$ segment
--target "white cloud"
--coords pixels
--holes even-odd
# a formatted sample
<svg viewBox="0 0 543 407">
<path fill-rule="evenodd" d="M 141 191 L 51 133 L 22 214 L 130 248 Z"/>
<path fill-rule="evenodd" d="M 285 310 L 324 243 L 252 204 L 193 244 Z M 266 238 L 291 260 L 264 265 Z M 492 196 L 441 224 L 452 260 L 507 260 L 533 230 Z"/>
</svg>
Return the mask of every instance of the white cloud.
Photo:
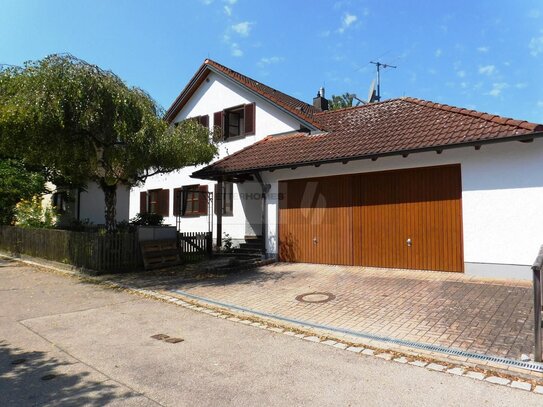
<svg viewBox="0 0 543 407">
<path fill-rule="evenodd" d="M 231 26 L 232 30 L 242 36 L 248 36 L 250 33 L 253 23 L 252 23 L 245 21 L 246 22 L 241 22 L 237 24 L 235 24 Z"/>
<path fill-rule="evenodd" d="M 271 57 L 264 57 L 259 60 L 258 65 L 262 67 L 267 65 L 276 64 L 281 62 L 284 61 L 284 57 L 278 56 L 273 56 Z"/>
<path fill-rule="evenodd" d="M 463 70 L 459 70 L 457 73 L 457 74 L 460 78 L 464 78 L 466 76 L 466 72 Z"/>
<path fill-rule="evenodd" d="M 244 54 L 237 43 L 232 43 L 231 46 L 231 55 L 235 57 L 240 57 Z"/>
<path fill-rule="evenodd" d="M 224 9 L 224 11 L 227 16 L 231 16 L 232 14 L 232 9 L 229 5 L 225 5 L 223 9 Z"/>
<path fill-rule="evenodd" d="M 528 16 L 530 18 L 538 19 L 541 15 L 541 11 L 537 9 L 533 9 L 529 11 Z"/>
<path fill-rule="evenodd" d="M 213 3 L 213 0 L 199 0 L 205 5 L 209 5 Z"/>
<path fill-rule="evenodd" d="M 490 75 L 492 75 L 495 71 L 496 70 L 494 65 L 487 65 L 485 66 L 480 66 L 478 70 L 479 74 Z"/>
<path fill-rule="evenodd" d="M 492 84 L 492 88 L 488 93 L 488 95 L 495 97 L 497 97 L 501 95 L 502 91 L 508 87 L 508 84 L 504 82 L 500 82 L 498 83 L 494 83 Z"/>
<path fill-rule="evenodd" d="M 485 46 L 481 46 L 477 48 L 477 51 L 483 53 L 487 53 L 489 50 L 489 48 Z"/>
<path fill-rule="evenodd" d="M 355 14 L 346 13 L 343 18 L 341 27 L 337 30 L 341 33 L 342 33 L 359 19 L 358 18 Z"/>
<path fill-rule="evenodd" d="M 237 0 L 224 0 L 225 2 L 231 5 L 233 5 L 237 3 Z"/>
<path fill-rule="evenodd" d="M 543 100 L 539 100 L 537 103 L 537 105 L 539 108 L 543 108 Z"/>
<path fill-rule="evenodd" d="M 529 85 L 525 82 L 520 82 L 515 84 L 515 88 L 519 89 L 523 89 L 527 87 Z"/>
<path fill-rule="evenodd" d="M 530 41 L 529 46 L 530 50 L 530 54 L 536 58 L 539 54 L 543 53 L 543 35 L 542 35 L 538 37 L 533 37 Z"/>
<path fill-rule="evenodd" d="M 435 53 L 435 57 L 439 58 L 442 54 L 442 50 L 443 49 L 440 48 L 436 49 Z"/>
</svg>

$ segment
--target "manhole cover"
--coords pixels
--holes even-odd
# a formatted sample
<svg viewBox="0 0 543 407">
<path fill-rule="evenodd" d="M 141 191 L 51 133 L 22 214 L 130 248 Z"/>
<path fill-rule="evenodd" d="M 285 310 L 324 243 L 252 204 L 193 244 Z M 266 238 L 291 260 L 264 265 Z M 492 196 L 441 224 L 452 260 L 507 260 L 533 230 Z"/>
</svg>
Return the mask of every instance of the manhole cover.
<svg viewBox="0 0 543 407">
<path fill-rule="evenodd" d="M 311 292 L 313 293 L 308 293 L 297 295 L 296 300 L 300 302 L 311 303 L 323 303 L 328 302 L 335 299 L 337 297 L 336 296 L 330 293 L 324 292 Z"/>
</svg>

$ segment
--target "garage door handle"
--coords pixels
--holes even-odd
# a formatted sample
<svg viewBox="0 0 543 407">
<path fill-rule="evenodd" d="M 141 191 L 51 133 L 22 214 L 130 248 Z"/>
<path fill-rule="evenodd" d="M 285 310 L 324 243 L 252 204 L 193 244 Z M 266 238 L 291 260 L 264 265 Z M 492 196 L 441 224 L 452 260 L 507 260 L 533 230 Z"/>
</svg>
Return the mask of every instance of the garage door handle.
<svg viewBox="0 0 543 407">
<path fill-rule="evenodd" d="M 313 243 L 316 244 L 318 243 L 318 241 L 316 237 L 314 238 L 313 239 Z"/>
<path fill-rule="evenodd" d="M 409 237 L 406 241 L 408 247 L 411 247 L 412 245 L 412 241 Z"/>
</svg>

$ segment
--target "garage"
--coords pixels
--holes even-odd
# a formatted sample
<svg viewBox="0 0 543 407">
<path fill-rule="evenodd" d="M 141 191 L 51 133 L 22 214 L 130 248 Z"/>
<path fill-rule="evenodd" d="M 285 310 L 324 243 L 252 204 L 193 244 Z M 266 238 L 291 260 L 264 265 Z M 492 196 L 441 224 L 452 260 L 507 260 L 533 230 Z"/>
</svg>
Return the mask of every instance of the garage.
<svg viewBox="0 0 543 407">
<path fill-rule="evenodd" d="M 459 165 L 442 166 L 283 181 L 279 181 L 279 257 L 281 261 L 397 268 L 463 272 L 461 185 L 461 173 Z"/>
</svg>

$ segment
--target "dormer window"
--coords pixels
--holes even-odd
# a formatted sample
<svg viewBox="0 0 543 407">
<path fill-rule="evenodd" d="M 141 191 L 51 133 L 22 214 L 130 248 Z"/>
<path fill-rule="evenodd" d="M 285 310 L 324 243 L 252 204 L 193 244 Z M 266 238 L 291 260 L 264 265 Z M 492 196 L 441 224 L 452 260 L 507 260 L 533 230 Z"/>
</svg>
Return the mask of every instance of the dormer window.
<svg viewBox="0 0 543 407">
<path fill-rule="evenodd" d="M 229 108 L 214 114 L 214 126 L 221 128 L 221 136 L 223 141 L 255 134 L 255 118 L 256 110 L 255 103 L 242 105 Z"/>
</svg>

